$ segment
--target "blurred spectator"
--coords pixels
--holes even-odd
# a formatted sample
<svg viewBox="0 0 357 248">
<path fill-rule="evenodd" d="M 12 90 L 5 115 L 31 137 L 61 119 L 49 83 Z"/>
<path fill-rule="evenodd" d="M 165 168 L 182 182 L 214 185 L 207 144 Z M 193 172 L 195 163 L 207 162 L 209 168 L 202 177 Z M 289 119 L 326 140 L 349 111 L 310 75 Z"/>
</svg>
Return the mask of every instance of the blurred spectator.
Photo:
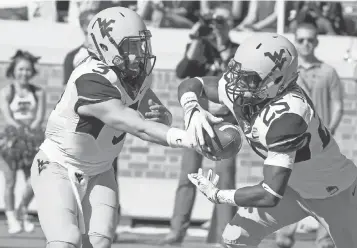
<svg viewBox="0 0 357 248">
<path fill-rule="evenodd" d="M 318 44 L 317 33 L 318 35 L 318 27 L 310 23 L 300 23 L 297 27 L 295 34 L 295 42 L 299 57 L 299 69 L 300 75 L 297 83 L 301 86 L 311 99 L 317 112 L 325 125 L 330 131 L 332 135 L 334 135 L 343 115 L 343 88 L 336 70 L 332 67 L 321 61 L 315 56 L 314 52 Z M 279 247 L 292 247 L 294 242 L 294 235 L 298 224 L 293 224 L 283 228 L 277 233 L 276 239 Z M 325 228 L 320 225 L 317 231 L 316 243 L 319 248 L 334 247 L 333 242 Z"/>
<path fill-rule="evenodd" d="M 357 36 L 357 2 L 355 1 L 348 2 L 344 1 L 345 2 L 341 2 L 343 11 L 343 16 L 346 28 L 347 35 L 352 36 Z"/>
<path fill-rule="evenodd" d="M 70 0 L 69 3 L 68 15 L 67 19 L 68 23 L 76 25 L 80 25 L 80 26 L 83 30 L 83 23 L 81 23 L 82 19 L 85 14 L 92 13 L 97 13 L 97 9 L 99 8 L 100 1 L 87 0 L 81 1 L 74 0 Z M 85 28 L 87 28 L 86 25 Z"/>
<path fill-rule="evenodd" d="M 28 52 L 24 52 L 20 50 L 12 57 L 12 60 L 7 70 L 6 75 L 10 80 L 10 84 L 5 87 L 1 90 L 0 107 L 7 127 L 1 138 L 1 154 L 6 163 L 4 170 L 5 180 L 5 190 L 4 197 L 6 216 L 8 224 L 8 233 L 13 234 L 21 231 L 23 227 L 26 232 L 30 232 L 34 230 L 34 225 L 27 216 L 27 208 L 34 195 L 32 189 L 30 181 L 30 168 L 34 157 L 38 149 L 44 138 L 43 130 L 41 126 L 44 118 L 46 101 L 45 93 L 41 88 L 30 83 L 30 81 L 37 73 L 35 66 L 39 58 L 34 56 Z M 16 173 L 19 168 L 23 170 L 27 182 L 25 191 L 23 193 L 19 208 L 16 215 L 14 209 L 15 198 L 14 191 L 16 180 Z M 18 217 L 22 218 L 23 222 L 21 225 Z"/>
<path fill-rule="evenodd" d="M 272 32 L 276 32 L 277 26 L 277 6 L 276 1 L 267 1 L 251 0 L 249 4 L 248 14 L 240 24 L 236 28 L 237 30 L 244 31 L 259 31 Z"/>
<path fill-rule="evenodd" d="M 225 1 L 220 1 L 200 0 L 200 5 L 201 15 L 205 15 L 209 13 L 210 13 L 211 10 L 216 8 L 222 5 L 229 6 L 231 10 L 233 19 L 234 25 L 238 25 L 247 15 L 247 14 L 249 7 L 249 3 L 250 1 L 245 0 Z"/>
<path fill-rule="evenodd" d="M 28 10 L 27 5 L 28 1 L 24 0 L 20 0 L 14 1 L 15 0 L 11 1 L 0 1 L 0 19 L 5 20 L 28 20 Z"/>
<path fill-rule="evenodd" d="M 191 33 L 191 43 L 187 45 L 184 57 L 177 66 L 176 71 L 177 77 L 182 79 L 188 77 L 221 75 L 225 69 L 229 60 L 233 57 L 238 45 L 231 41 L 228 34 L 232 27 L 233 21 L 229 8 L 219 7 L 214 10 L 212 15 L 206 16 L 193 26 Z M 164 239 L 160 241 L 160 244 L 166 244 L 181 243 L 190 224 L 190 218 L 196 194 L 196 190 L 194 186 L 187 178 L 187 174 L 195 172 L 202 166 L 202 155 L 193 150 L 188 149 L 183 151 L 183 156 L 181 164 L 181 172 L 175 199 L 175 204 L 171 221 L 171 232 Z M 227 205 L 216 205 L 212 216 L 209 234 L 207 238 L 207 242 L 212 243 L 219 243 L 225 226 L 233 217 L 237 210 L 235 207 Z M 235 158 L 231 158 L 216 162 L 216 172 L 221 178 L 219 187 L 223 189 L 233 189 L 235 186 L 235 171 L 236 169 Z M 235 118 L 225 106 L 202 100 L 201 105 L 217 116 L 223 117 L 225 121 L 235 123 Z"/>
<path fill-rule="evenodd" d="M 289 30 L 294 33 L 298 24 L 304 22 L 313 22 L 317 24 L 319 34 L 323 34 L 336 35 L 338 34 L 343 35 L 347 34 L 344 20 L 342 11 L 342 7 L 341 3 L 337 2 L 301 1 L 295 1 L 289 13 L 288 21 L 289 23 Z"/>
<path fill-rule="evenodd" d="M 57 10 L 56 1 L 54 0 L 45 0 L 47 1 L 39 0 L 41 1 L 36 0 L 38 1 L 29 1 L 27 6 L 28 8 L 28 20 L 33 21 L 55 22 L 57 22 Z"/>
<path fill-rule="evenodd" d="M 94 10 L 87 10 L 83 12 L 82 12 L 79 17 L 80 26 L 84 35 L 84 40 L 83 44 L 71 51 L 65 56 L 63 72 L 64 72 L 63 79 L 63 84 L 66 85 L 71 74 L 76 66 L 86 58 L 89 56 L 88 53 L 87 48 L 88 44 L 87 39 L 88 39 L 87 34 L 87 27 L 90 21 L 94 16 L 97 12 Z"/>
<path fill-rule="evenodd" d="M 141 16 L 145 19 L 151 20 L 151 25 L 154 27 L 159 27 L 182 28 L 191 28 L 196 21 L 198 21 L 198 17 L 197 14 L 199 13 L 200 3 L 199 1 L 159 1 L 156 0 L 152 1 L 146 1 L 146 3 L 141 5 L 141 7 L 138 11 Z"/>
<path fill-rule="evenodd" d="M 79 20 L 79 16 L 84 12 L 91 11 L 97 13 L 107 8 L 118 6 L 134 9 L 136 9 L 137 1 L 127 1 L 115 0 L 111 1 L 85 0 L 77 1 L 79 0 L 70 0 L 69 2 L 68 15 L 67 19 L 69 23 L 77 25 L 81 24 L 77 21 Z"/>
</svg>

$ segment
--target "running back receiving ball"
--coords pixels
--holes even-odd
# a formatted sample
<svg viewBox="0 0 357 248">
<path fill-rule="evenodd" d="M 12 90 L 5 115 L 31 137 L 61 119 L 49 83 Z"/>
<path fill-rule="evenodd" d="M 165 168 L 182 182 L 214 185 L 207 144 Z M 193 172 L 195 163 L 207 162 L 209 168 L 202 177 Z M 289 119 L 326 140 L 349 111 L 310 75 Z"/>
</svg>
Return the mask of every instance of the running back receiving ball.
<svg viewBox="0 0 357 248">
<path fill-rule="evenodd" d="M 236 118 L 248 143 L 254 152 L 262 158 L 263 180 L 259 183 L 230 190 L 217 188 L 218 178 L 211 170 L 205 176 L 202 170 L 188 175 L 189 179 L 207 199 L 216 204 L 227 204 L 240 207 L 235 216 L 227 225 L 223 233 L 222 238 L 227 247 L 236 248 L 240 247 L 257 248 L 265 237 L 283 227 L 299 221 L 309 216 L 316 218 L 329 233 L 338 248 L 357 247 L 357 170 L 356 165 L 342 154 L 338 145 L 334 138 L 321 120 L 310 98 L 298 84 L 298 55 L 295 47 L 286 37 L 276 34 L 254 34 L 240 44 L 233 59 L 228 63 L 228 68 L 221 77 L 199 77 L 187 79 L 180 84 L 178 91 L 180 102 L 185 112 L 185 119 L 190 125 L 186 126 L 187 132 L 196 136 L 203 148 L 206 142 L 203 138 L 202 129 L 206 130 L 210 135 L 213 131 L 211 127 L 218 121 L 207 111 L 200 106 L 199 101 L 203 98 L 226 105 Z"/>
</svg>

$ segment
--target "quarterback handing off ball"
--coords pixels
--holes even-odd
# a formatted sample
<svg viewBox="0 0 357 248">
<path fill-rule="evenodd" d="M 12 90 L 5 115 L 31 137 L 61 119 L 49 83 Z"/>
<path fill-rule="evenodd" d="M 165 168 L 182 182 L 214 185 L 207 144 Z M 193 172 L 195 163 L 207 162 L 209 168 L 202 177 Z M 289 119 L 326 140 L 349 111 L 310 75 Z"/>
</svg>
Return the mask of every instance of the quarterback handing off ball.
<svg viewBox="0 0 357 248">
<path fill-rule="evenodd" d="M 237 126 L 227 122 L 222 122 L 217 124 L 213 124 L 212 128 L 215 133 L 215 138 L 212 139 L 205 131 L 204 136 L 206 145 L 211 148 L 211 154 L 219 159 L 227 159 L 236 155 L 240 151 L 242 144 L 242 137 L 238 127 Z"/>
</svg>

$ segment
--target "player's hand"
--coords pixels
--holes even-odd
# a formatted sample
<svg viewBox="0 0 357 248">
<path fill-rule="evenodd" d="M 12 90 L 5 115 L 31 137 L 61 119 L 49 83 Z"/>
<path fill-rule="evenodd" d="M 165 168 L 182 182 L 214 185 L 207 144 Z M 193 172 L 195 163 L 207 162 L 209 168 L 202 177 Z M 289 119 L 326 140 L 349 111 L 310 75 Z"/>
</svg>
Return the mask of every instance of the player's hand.
<svg viewBox="0 0 357 248">
<path fill-rule="evenodd" d="M 219 180 L 219 176 L 217 174 L 213 177 L 213 172 L 211 168 L 208 172 L 208 174 L 206 178 L 205 175 L 204 177 L 202 168 L 199 168 L 198 173 L 194 173 L 188 174 L 188 176 L 189 180 L 197 187 L 199 191 L 207 197 L 207 199 L 216 204 L 218 204 L 217 194 L 219 190 L 216 186 L 217 185 Z"/>
<path fill-rule="evenodd" d="M 151 99 L 149 99 L 148 103 L 150 111 L 145 113 L 145 119 L 165 124 L 166 125 L 171 126 L 172 122 L 172 115 L 168 109 L 163 105 L 156 103 Z"/>
<path fill-rule="evenodd" d="M 222 122 L 224 118 L 218 118 L 214 116 L 210 113 L 202 108 L 197 102 L 193 102 L 190 107 L 185 109 L 185 114 L 184 118 L 185 122 L 185 127 L 188 133 L 197 139 L 198 142 L 201 147 L 205 145 L 204 134 L 203 130 L 205 130 L 211 138 L 215 138 L 215 134 L 211 125 Z"/>
</svg>

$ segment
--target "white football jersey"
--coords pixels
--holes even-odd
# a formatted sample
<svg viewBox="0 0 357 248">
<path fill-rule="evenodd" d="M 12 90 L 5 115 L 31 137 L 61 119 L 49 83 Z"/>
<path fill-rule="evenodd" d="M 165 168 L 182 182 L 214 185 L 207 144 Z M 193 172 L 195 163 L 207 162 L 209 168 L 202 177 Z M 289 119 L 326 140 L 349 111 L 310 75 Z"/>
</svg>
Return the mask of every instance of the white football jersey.
<svg viewBox="0 0 357 248">
<path fill-rule="evenodd" d="M 259 110 L 251 111 L 248 106 L 244 108 L 234 105 L 228 98 L 225 87 L 226 81 L 223 76 L 218 83 L 219 100 L 226 105 L 235 116 L 246 137 L 247 141 L 255 152 L 265 160 L 265 164 L 270 164 L 277 165 L 280 161 L 274 161 L 273 153 L 283 153 L 296 152 L 293 168 L 288 184 L 304 198 L 325 198 L 335 194 L 348 188 L 356 178 L 357 174 L 357 170 L 353 162 L 345 157 L 340 151 L 336 142 L 328 130 L 323 124 L 314 109 L 312 102 L 302 89 L 297 85 L 293 86 L 279 97 L 271 101 Z M 254 113 L 251 117 L 248 113 Z"/>
<path fill-rule="evenodd" d="M 137 110 L 141 100 L 151 85 L 151 80 L 145 80 L 142 84 L 141 88 L 136 90 L 121 82 L 116 73 L 100 61 L 92 58 L 88 56 L 73 72 L 70 77 L 65 90 L 56 106 L 49 117 L 46 129 L 46 138 L 40 149 L 44 151 L 52 160 L 66 167 L 73 166 L 81 170 L 89 176 L 101 173 L 111 168 L 113 160 L 120 153 L 125 139 L 126 133 L 115 129 L 105 124 L 100 120 L 94 117 L 79 115 L 77 111 L 80 106 L 90 104 L 98 103 L 112 99 L 120 99 L 124 105 L 133 109 Z M 136 80 L 143 80 L 146 78 L 139 78 Z"/>
</svg>

